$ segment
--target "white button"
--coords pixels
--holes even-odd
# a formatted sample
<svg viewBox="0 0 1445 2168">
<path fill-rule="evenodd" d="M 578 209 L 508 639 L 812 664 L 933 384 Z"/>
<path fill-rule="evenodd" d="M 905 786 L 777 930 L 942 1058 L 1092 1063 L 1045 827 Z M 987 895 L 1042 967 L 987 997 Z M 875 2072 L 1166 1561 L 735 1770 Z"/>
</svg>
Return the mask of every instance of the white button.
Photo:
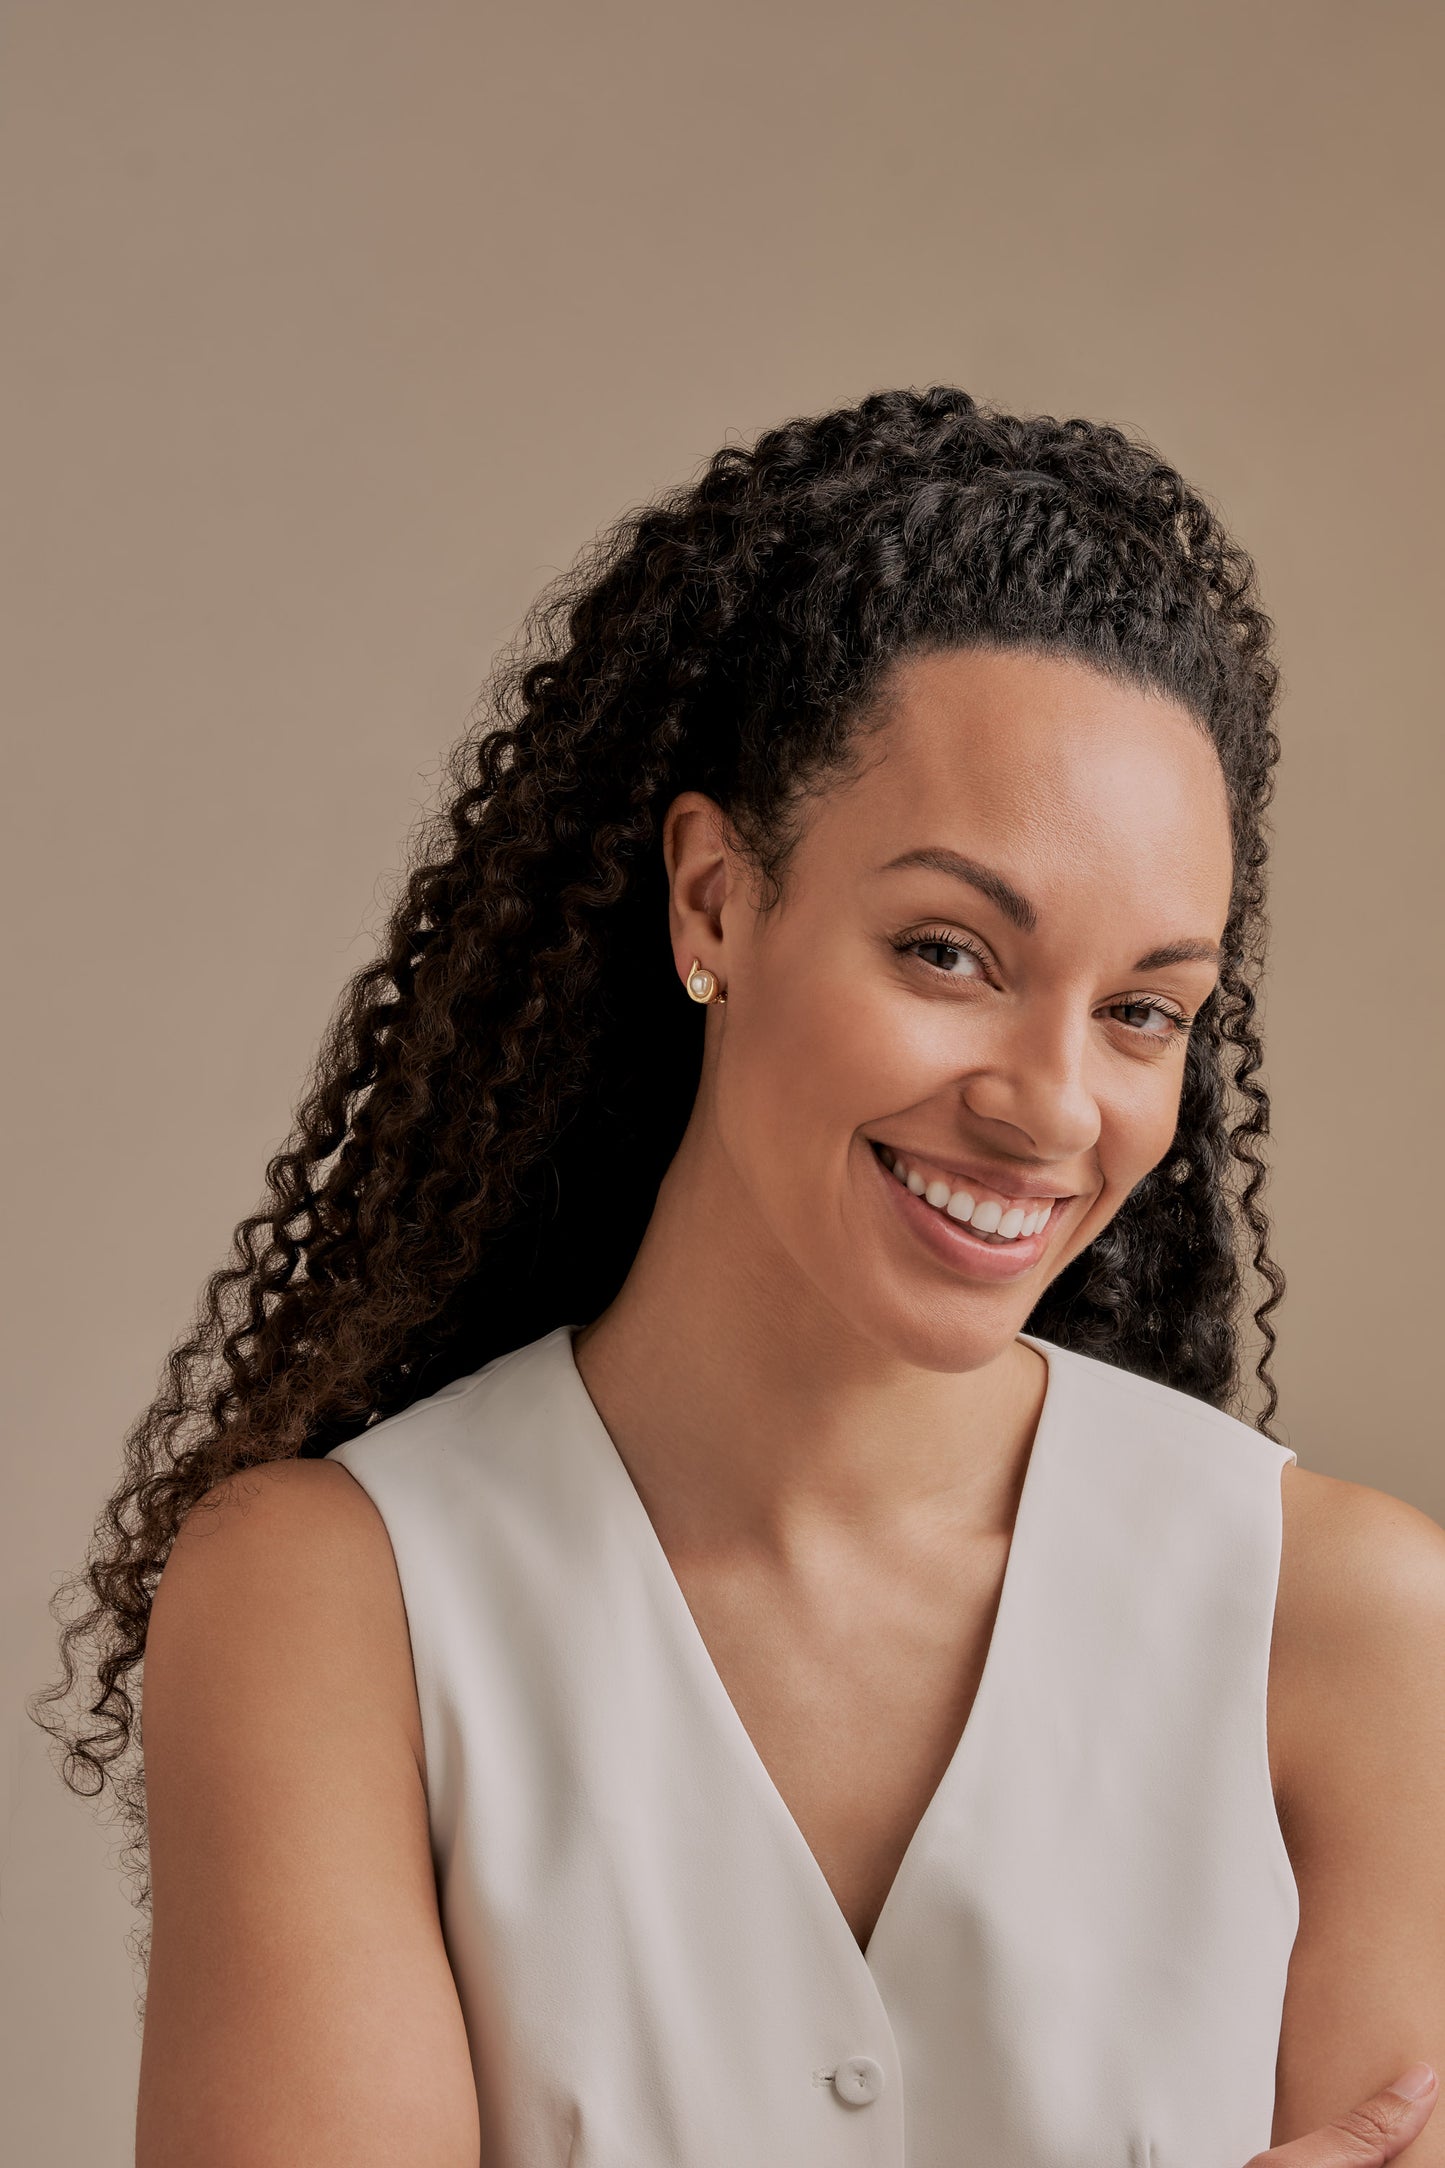
<svg viewBox="0 0 1445 2168">
<path fill-rule="evenodd" d="M 877 2061 L 865 2056 L 850 2057 L 839 2064 L 833 2074 L 833 2086 L 839 2098 L 850 2104 L 867 2104 L 876 2099 L 883 2088 L 884 2071 Z"/>
</svg>

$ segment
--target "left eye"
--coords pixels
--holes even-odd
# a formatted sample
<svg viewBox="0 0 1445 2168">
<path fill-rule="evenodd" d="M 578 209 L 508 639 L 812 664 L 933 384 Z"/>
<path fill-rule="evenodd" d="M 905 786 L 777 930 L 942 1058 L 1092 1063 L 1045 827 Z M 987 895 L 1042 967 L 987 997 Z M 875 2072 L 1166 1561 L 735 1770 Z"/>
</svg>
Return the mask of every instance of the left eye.
<svg viewBox="0 0 1445 2168">
<path fill-rule="evenodd" d="M 1114 1004 L 1114 1012 L 1119 1013 L 1136 1025 L 1139 1019 L 1154 1020 L 1157 1028 L 1153 1030 L 1143 1029 L 1140 1035 L 1168 1037 L 1184 1028 L 1181 1020 L 1168 1011 L 1152 1003 L 1135 1002 Z"/>
</svg>

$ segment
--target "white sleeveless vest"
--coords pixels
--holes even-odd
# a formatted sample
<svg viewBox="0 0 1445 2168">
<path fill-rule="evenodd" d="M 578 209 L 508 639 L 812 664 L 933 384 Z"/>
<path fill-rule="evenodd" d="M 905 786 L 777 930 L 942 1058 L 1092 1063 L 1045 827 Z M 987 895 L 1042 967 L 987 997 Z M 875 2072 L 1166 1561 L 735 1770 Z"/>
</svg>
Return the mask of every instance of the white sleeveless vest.
<svg viewBox="0 0 1445 2168">
<path fill-rule="evenodd" d="M 1299 1900 L 1272 1800 L 1265 1727 L 1267 1668 L 1281 1543 L 1280 1468 L 1294 1453 L 1191 1397 L 1025 1335 L 1050 1366 L 985 1669 L 959 1745 L 915 1832 L 864 1955 L 728 1698 L 631 1479 L 584 1387 L 564 1324 L 333 1449 L 378 1506 L 393 1546 L 408 1616 L 427 1759 L 430 1827 L 447 1950 L 474 2041 L 489 1973 L 510 2023 L 519 2168 L 1239 2168 L 1270 2143 L 1279 2023 Z"/>
</svg>

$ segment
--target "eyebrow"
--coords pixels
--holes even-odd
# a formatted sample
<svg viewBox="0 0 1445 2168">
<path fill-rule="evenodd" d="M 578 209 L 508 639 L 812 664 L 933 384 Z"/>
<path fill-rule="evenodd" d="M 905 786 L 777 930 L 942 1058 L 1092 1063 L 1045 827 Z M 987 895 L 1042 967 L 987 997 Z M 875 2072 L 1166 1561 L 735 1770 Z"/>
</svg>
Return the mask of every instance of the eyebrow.
<svg viewBox="0 0 1445 2168">
<path fill-rule="evenodd" d="M 994 869 L 944 846 L 922 846 L 900 854 L 878 870 L 882 871 L 918 867 L 938 872 L 967 884 L 988 898 L 1013 925 L 1030 935 L 1038 929 L 1039 915 L 1035 906 Z M 1172 964 L 1197 961 L 1218 965 L 1224 960 L 1221 945 L 1208 939 L 1185 938 L 1156 947 L 1137 960 L 1132 968 L 1139 971 L 1162 968 Z"/>
</svg>

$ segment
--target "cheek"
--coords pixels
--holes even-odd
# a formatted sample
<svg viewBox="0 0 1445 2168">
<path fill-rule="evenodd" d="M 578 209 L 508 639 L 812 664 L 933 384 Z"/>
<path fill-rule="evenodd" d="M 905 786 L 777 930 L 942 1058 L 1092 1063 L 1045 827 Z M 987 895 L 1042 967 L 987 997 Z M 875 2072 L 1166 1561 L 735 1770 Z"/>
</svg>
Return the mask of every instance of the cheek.
<svg viewBox="0 0 1445 2168">
<path fill-rule="evenodd" d="M 778 990 L 765 1004 L 750 1001 L 747 1027 L 726 1046 L 728 1071 L 726 1096 L 735 1117 L 735 1138 L 742 1160 L 771 1183 L 788 1184 L 806 1169 L 817 1170 L 846 1139 L 860 1088 L 860 1004 L 835 996 L 816 975 Z"/>
<path fill-rule="evenodd" d="M 1140 1075 L 1116 1086 L 1100 1105 L 1100 1158 L 1107 1185 L 1118 1202 L 1165 1156 L 1176 1134 L 1183 1065 L 1178 1057 L 1148 1065 L 1139 1063 Z"/>
<path fill-rule="evenodd" d="M 750 987 L 747 1028 L 726 1046 L 726 1122 L 743 1164 L 785 1186 L 807 1174 L 836 1173 L 852 1148 L 858 1130 L 924 1104 L 957 1084 L 966 1045 L 958 1014 L 906 999 L 886 983 L 862 984 L 856 970 L 833 981 L 816 968 L 767 989 L 766 998 L 756 1002 Z"/>
</svg>

